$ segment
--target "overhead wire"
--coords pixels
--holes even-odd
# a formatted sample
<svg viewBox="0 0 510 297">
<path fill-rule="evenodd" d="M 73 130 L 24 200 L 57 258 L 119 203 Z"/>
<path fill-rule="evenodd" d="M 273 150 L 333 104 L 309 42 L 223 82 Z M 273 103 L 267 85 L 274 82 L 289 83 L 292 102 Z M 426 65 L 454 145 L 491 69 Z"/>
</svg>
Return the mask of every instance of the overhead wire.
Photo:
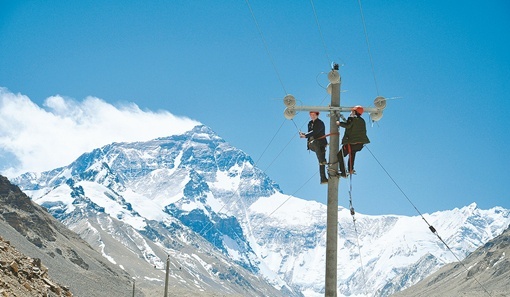
<svg viewBox="0 0 510 297">
<path fill-rule="evenodd" d="M 283 89 L 286 95 L 287 92 L 280 75 L 270 51 L 268 47 L 259 25 L 252 8 L 249 2 L 249 0 L 245 0 L 254 22 L 257 28 L 259 34 L 262 41 L 267 54 L 270 60 L 274 70 Z M 241 197 L 239 192 L 241 185 L 240 183 L 236 190 L 230 196 L 226 202 L 216 213 L 220 213 L 225 207 L 233 205 L 238 201 L 239 201 Z M 285 119 L 275 133 L 264 150 L 255 163 L 254 166 L 256 166 L 276 137 L 286 121 Z M 261 171 L 265 172 L 270 167 L 287 147 L 290 143 L 295 137 L 295 134 L 288 143 L 284 147 L 276 157 L 272 160 L 266 169 Z M 213 226 L 210 220 L 201 230 L 198 234 L 206 234 Z M 298 131 L 299 132 L 300 130 L 292 118 L 292 122 Z M 236 195 L 239 197 L 232 203 L 230 203 L 232 199 Z M 243 202 L 243 207 L 246 208 L 244 204 Z M 248 225 L 251 224 L 247 221 Z M 250 230 L 251 233 L 251 227 Z"/>
<path fill-rule="evenodd" d="M 328 63 L 332 62 L 332 61 L 329 56 L 327 47 L 325 41 L 320 24 L 317 13 L 315 9 L 315 8 L 313 0 L 310 0 L 310 1 L 315 18 L 316 23 L 318 28 L 322 43 L 326 57 L 328 61 Z"/>
<path fill-rule="evenodd" d="M 245 0 L 246 3 L 258 32 L 265 49 L 266 53 L 269 58 L 273 68 L 285 94 L 287 94 L 287 92 L 280 75 L 275 63 L 261 29 L 250 4 L 249 0 Z M 236 190 L 230 196 L 227 201 L 217 212 L 219 213 L 228 205 L 234 205 L 240 198 L 239 191 L 241 184 L 239 184 Z M 285 123 L 285 119 L 273 136 L 270 141 L 257 160 L 254 165 L 258 163 L 269 147 L 274 140 Z M 212 224 L 209 221 L 202 229 L 199 233 L 200 235 L 207 228 Z M 239 195 L 238 199 L 231 204 L 229 203 L 236 194 Z M 214 226 L 211 226 L 204 234 L 210 230 Z"/>
<path fill-rule="evenodd" d="M 249 0 L 245 0 L 246 3 L 249 9 L 254 22 L 257 28 L 259 34 L 262 41 L 267 54 L 269 57 L 271 63 L 281 85 L 286 95 L 287 94 L 288 94 L 282 80 L 280 75 L 273 58 L 271 54 L 267 45 L 267 43 L 261 30 L 259 25 L 252 8 L 249 2 Z"/>
<path fill-rule="evenodd" d="M 440 240 L 455 258 L 464 268 L 467 271 L 469 271 L 465 265 L 458 257 L 449 246 L 438 233 L 436 229 L 430 224 L 403 190 L 384 167 L 375 156 L 369 148 L 365 144 L 365 146 L 370 153 L 383 170 L 388 176 L 399 190 L 413 207 L 423 220 L 428 226 L 430 231 Z M 370 61 L 373 78 L 378 97 L 380 93 L 379 91 L 378 82 L 376 76 L 374 63 L 367 28 L 362 5 L 361 0 L 358 0 L 365 38 L 368 53 Z M 491 295 L 488 291 L 483 284 L 480 283 L 476 277 L 474 277 L 475 281 L 476 281 L 490 297 Z M 350 211 L 353 213 L 353 210 Z"/>
<path fill-rule="evenodd" d="M 370 153 L 400 191 L 421 217 L 428 226 L 431 232 L 436 235 L 439 240 L 443 243 L 461 265 L 468 271 L 468 269 L 462 261 L 458 257 L 449 246 L 441 237 L 436 230 L 426 219 L 389 173 L 382 165 L 369 148 L 365 146 Z M 379 96 L 379 90 L 371 48 L 367 30 L 366 23 L 361 2 L 361 0 L 358 0 L 367 48 L 371 66 L 372 73 L 377 94 Z M 351 181 L 349 191 L 349 205 L 351 214 L 353 219 L 353 223 L 356 236 L 357 244 L 360 256 L 361 272 L 364 279 L 367 280 L 364 272 L 361 254 L 361 249 L 359 241 L 359 235 L 357 230 L 355 214 L 352 202 L 352 175 L 349 177 Z M 310 0 L 321 39 L 326 56 L 329 62 L 330 60 L 328 52 L 324 39 L 313 0 Z M 309 182 L 317 173 L 313 174 L 306 182 L 270 213 L 267 215 L 268 217 L 275 213 L 279 209 L 297 192 Z M 268 50 L 267 45 L 264 40 L 250 6 L 250 10 L 259 30 L 259 33 L 264 42 L 264 43 L 267 52 Z M 490 297 L 491 295 L 485 287 L 475 278 L 475 280 Z M 268 52 L 274 67 L 275 65 L 271 55 Z M 293 123 L 298 130 L 299 129 L 292 119 Z M 249 7 L 248 0 L 246 1 Z M 280 152 L 277 157 L 282 153 Z M 284 149 L 288 146 L 288 143 Z M 281 82 L 279 75 L 278 76 Z"/>
<path fill-rule="evenodd" d="M 255 164 L 258 164 L 260 160 L 264 155 L 267 150 L 274 140 L 283 126 L 285 124 L 286 120 L 284 120 L 271 139 L 268 144 L 263 151 L 259 157 L 255 162 Z"/>
<path fill-rule="evenodd" d="M 277 68 L 261 30 L 252 8 L 248 0 L 245 1 L 250 11 L 252 17 L 262 41 L 267 54 L 269 58 L 280 83 L 286 95 L 287 92 Z M 363 264 L 361 254 L 361 248 L 359 242 L 359 236 L 356 225 L 356 220 L 353 212 L 351 191 L 352 192 L 352 184 L 349 192 L 350 198 L 350 208 L 353 219 L 354 229 L 356 234 L 357 244 L 360 256 L 361 271 L 364 279 L 365 279 L 365 274 L 363 268 Z M 321 39 L 326 57 L 329 63 L 331 60 L 329 57 L 327 47 L 322 32 L 313 0 L 310 0 Z M 270 213 L 267 216 L 269 217 L 282 207 L 285 203 L 305 186 L 317 173 L 316 172 L 307 180 L 293 193 Z M 366 31 L 366 27 L 363 15 L 362 16 L 363 22 L 367 44 L 371 62 L 373 75 L 374 75 L 374 81 L 376 85 L 377 93 L 378 91 L 377 82 L 374 69 L 372 56 L 371 55 L 370 48 Z M 256 166 L 274 140 L 286 121 L 283 121 L 282 125 L 278 129 L 260 156 L 255 163 Z M 285 150 L 295 137 L 294 135 L 263 172 L 267 171 Z M 218 213 L 227 205 L 233 205 L 242 197 L 239 196 L 234 203 L 230 204 L 230 200 L 237 194 L 239 194 L 240 184 L 239 185 L 235 192 L 230 196 L 228 201 L 221 207 Z M 210 222 L 198 233 L 200 234 L 212 223 Z M 299 132 L 300 130 L 294 120 L 291 121 Z M 362 12 L 360 1 L 360 11 Z M 210 230 L 210 227 L 204 234 Z M 234 234 L 238 237 L 240 235 Z M 351 180 L 352 182 L 352 175 Z"/>
<path fill-rule="evenodd" d="M 408 196 L 398 184 L 388 171 L 384 167 L 382 164 L 368 147 L 369 146 L 365 146 L 375 160 L 387 175 L 394 184 L 413 207 L 427 225 L 428 225 L 429 229 L 445 246 L 455 258 L 460 265 L 469 273 L 469 268 L 465 266 L 465 265 L 453 251 L 447 243 L 443 239 L 438 233 L 436 229 L 428 222 L 424 216 L 418 209 Z M 473 276 L 473 278 L 480 287 L 490 296 L 492 296 L 485 287 L 477 278 Z"/>
<path fill-rule="evenodd" d="M 270 213 L 266 216 L 269 217 L 273 214 L 285 204 L 291 198 L 304 187 L 307 183 L 311 181 L 311 179 L 315 177 L 317 175 L 318 171 L 317 171 L 309 178 L 295 191 L 292 194 L 288 195 L 287 199 L 283 202 Z"/>
<path fill-rule="evenodd" d="M 365 19 L 361 2 L 361 0 L 358 0 L 362 21 L 365 37 L 369 57 L 371 65 L 372 72 L 375 86 L 376 88 L 377 94 L 379 97 L 379 89 L 376 77 L 374 64 L 372 55 L 371 50 L 371 48 L 368 36 Z"/>
<path fill-rule="evenodd" d="M 239 184 L 235 191 L 228 198 L 228 199 L 216 213 L 220 213 L 226 206 L 230 205 L 234 205 L 241 197 L 240 198 L 239 191 L 241 186 L 241 182 Z M 285 123 L 285 120 L 284 120 L 271 139 L 257 160 L 255 161 L 254 166 L 256 166 L 267 150 L 274 140 Z M 209 221 L 201 230 L 198 234 L 203 235 L 201 234 L 205 235 L 209 230 L 213 228 L 211 221 Z M 230 202 L 235 195 L 236 197 L 236 193 L 239 197 L 231 204 Z M 204 230 L 210 226 L 211 226 L 208 230 Z M 244 203 L 243 206 L 245 208 Z"/>
</svg>

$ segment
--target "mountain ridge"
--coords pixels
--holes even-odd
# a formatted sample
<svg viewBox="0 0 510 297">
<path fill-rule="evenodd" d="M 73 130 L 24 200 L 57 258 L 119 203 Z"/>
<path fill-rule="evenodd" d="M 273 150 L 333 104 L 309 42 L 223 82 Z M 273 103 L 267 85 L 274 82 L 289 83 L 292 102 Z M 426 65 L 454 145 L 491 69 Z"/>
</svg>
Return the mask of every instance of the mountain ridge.
<svg viewBox="0 0 510 297">
<path fill-rule="evenodd" d="M 96 216 L 116 219 L 134 232 L 148 238 L 162 248 L 162 252 L 180 254 L 174 246 L 193 246 L 210 244 L 209 250 L 215 250 L 254 275 L 260 275 L 284 296 L 302 296 L 313 297 L 323 295 L 326 206 L 317 202 L 305 200 L 283 194 L 276 183 L 257 167 L 249 156 L 228 144 L 209 128 L 201 125 L 181 135 L 160 138 L 146 142 L 111 144 L 84 154 L 70 165 L 39 174 L 27 173 L 13 180 L 33 198 L 72 229 L 80 224 L 84 226 Z M 339 264 L 339 292 L 345 296 L 361 296 L 368 286 L 378 296 L 387 296 L 411 285 L 454 259 L 422 222 L 422 218 L 391 215 L 380 216 L 356 215 L 359 238 L 355 235 L 349 210 L 339 206 Z M 510 223 L 509 211 L 500 207 L 484 211 L 473 204 L 463 208 L 423 215 L 461 257 L 502 232 L 504 222 Z M 149 251 L 153 260 L 147 259 L 152 265 L 160 265 L 164 258 Z M 106 234 L 111 231 L 105 225 L 96 229 Z M 98 249 L 101 245 L 89 238 L 90 243 Z M 90 216 L 78 216 L 83 211 L 90 211 Z M 80 234 L 84 237 L 87 231 L 81 227 Z M 136 252 L 144 259 L 144 253 L 140 249 Z M 132 240 L 124 237 L 120 242 Z M 177 240 L 176 235 L 187 240 Z M 403 273 L 411 277 L 401 278 Z M 155 231 L 154 226 L 162 227 Z M 166 233 L 169 238 L 160 235 Z M 367 279 L 363 280 L 364 271 Z"/>
</svg>

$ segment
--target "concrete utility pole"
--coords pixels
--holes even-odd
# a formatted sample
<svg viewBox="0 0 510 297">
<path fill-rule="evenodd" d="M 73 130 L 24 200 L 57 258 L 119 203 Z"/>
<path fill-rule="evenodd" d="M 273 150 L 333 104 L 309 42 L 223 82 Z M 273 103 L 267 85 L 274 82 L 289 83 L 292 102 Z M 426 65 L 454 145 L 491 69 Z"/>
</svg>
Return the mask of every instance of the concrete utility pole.
<svg viewBox="0 0 510 297">
<path fill-rule="evenodd" d="M 337 297 L 337 252 L 338 230 L 338 210 L 339 162 L 343 162 L 343 160 L 338 160 L 337 155 L 339 148 L 339 128 L 336 124 L 342 111 L 351 111 L 352 107 L 340 107 L 340 90 L 341 78 L 339 72 L 338 64 L 334 64 L 332 69 L 328 74 L 329 83 L 327 90 L 331 95 L 331 103 L 329 107 L 319 106 L 295 106 L 296 101 L 293 95 L 288 95 L 284 97 L 284 103 L 287 107 L 284 112 L 284 117 L 290 120 L 296 115 L 296 111 L 310 111 L 314 110 L 321 111 L 330 111 L 330 128 L 329 155 L 328 176 L 327 223 L 326 246 L 325 288 L 325 297 Z M 370 115 L 372 121 L 379 121 L 382 117 L 382 112 L 386 105 L 386 98 L 378 96 L 374 102 L 375 108 L 364 108 Z"/>
<path fill-rule="evenodd" d="M 332 111 L 330 114 L 330 143 L 329 156 L 328 175 L 329 173 L 328 186 L 327 213 L 326 254 L 325 283 L 325 297 L 337 297 L 337 250 L 338 228 L 338 187 L 339 183 L 338 166 L 337 153 L 339 150 L 339 126 L 336 125 L 336 122 L 339 118 L 339 111 Z M 338 65 L 335 65 L 333 69 L 329 72 L 328 77 L 331 88 L 331 107 L 340 107 L 340 90 L 341 78 L 338 72 Z"/>
</svg>

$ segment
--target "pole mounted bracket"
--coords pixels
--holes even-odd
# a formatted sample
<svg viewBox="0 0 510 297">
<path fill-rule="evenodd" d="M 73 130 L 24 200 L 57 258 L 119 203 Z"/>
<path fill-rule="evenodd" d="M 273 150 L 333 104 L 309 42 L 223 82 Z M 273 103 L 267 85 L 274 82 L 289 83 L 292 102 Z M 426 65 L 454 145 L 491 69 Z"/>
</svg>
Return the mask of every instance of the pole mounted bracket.
<svg viewBox="0 0 510 297">
<path fill-rule="evenodd" d="M 296 100 L 294 96 L 289 94 L 284 97 L 283 101 L 286 108 L 284 111 L 284 117 L 289 120 L 293 119 L 298 111 L 328 111 L 335 114 L 335 116 L 339 117 L 339 112 L 350 112 L 354 106 L 349 107 L 345 107 L 339 106 L 340 107 L 326 106 L 296 106 Z M 379 121 L 383 115 L 383 111 L 386 107 L 387 99 L 381 96 L 377 96 L 374 101 L 374 107 L 364 107 L 364 111 L 369 113 L 372 121 Z"/>
<path fill-rule="evenodd" d="M 340 116 L 340 112 L 337 110 L 331 110 L 330 114 L 327 116 L 332 117 L 337 119 L 335 120 L 338 120 Z"/>
</svg>

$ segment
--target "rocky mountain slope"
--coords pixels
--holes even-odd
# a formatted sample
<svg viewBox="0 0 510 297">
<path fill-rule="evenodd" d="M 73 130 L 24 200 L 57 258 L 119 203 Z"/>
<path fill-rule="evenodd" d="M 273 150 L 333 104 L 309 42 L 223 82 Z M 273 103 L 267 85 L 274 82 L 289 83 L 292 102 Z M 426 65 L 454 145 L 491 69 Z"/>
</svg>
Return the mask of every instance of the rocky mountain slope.
<svg viewBox="0 0 510 297">
<path fill-rule="evenodd" d="M 412 287 L 392 296 L 397 297 L 453 297 L 462 296 L 479 297 L 486 296 L 499 297 L 510 296 L 510 226 L 505 232 L 477 249 L 462 261 L 462 263 L 453 263 L 445 266 L 435 273 L 429 276 Z"/>
<path fill-rule="evenodd" d="M 104 296 L 105 292 L 110 296 L 127 296 L 132 290 L 131 279 L 124 271 L 110 264 L 98 253 L 89 246 L 86 242 L 55 219 L 39 206 L 33 203 L 28 196 L 21 192 L 17 186 L 13 185 L 4 177 L 0 175 L 0 235 L 14 247 L 25 255 L 43 263 L 48 269 L 47 274 L 57 282 L 70 289 L 74 296 Z M 29 264 L 24 261 L 22 267 Z"/>
<path fill-rule="evenodd" d="M 176 245 L 183 254 L 167 254 L 156 244 L 136 233 L 132 229 L 113 218 L 106 218 L 95 214 L 93 210 L 85 208 L 80 215 L 88 218 L 93 214 L 90 224 L 85 227 L 76 220 L 67 221 L 78 229 L 85 228 L 85 239 L 96 238 L 93 231 L 100 230 L 104 226 L 115 229 L 116 236 L 101 234 L 102 246 L 98 246 L 101 255 L 75 233 L 69 230 L 43 209 L 31 201 L 17 186 L 13 185 L 4 177 L 0 175 L 0 235 L 5 237 L 26 254 L 43 259 L 55 279 L 69 287 L 76 296 L 127 296 L 131 296 L 133 281 L 136 285 L 136 296 L 149 296 L 162 295 L 164 290 L 165 265 L 164 261 L 146 263 L 148 258 L 159 256 L 159 259 L 172 259 L 169 266 L 171 277 L 169 289 L 176 296 L 191 296 L 202 297 L 225 296 L 232 297 L 246 296 L 243 290 L 231 290 L 232 287 L 244 285 L 250 288 L 251 284 L 246 279 L 256 284 L 260 281 L 248 272 L 237 272 L 242 268 L 236 268 L 225 259 L 219 259 L 208 242 L 200 238 L 193 240 L 195 246 L 191 247 L 171 238 L 177 234 L 170 234 L 169 229 L 159 227 L 157 223 L 151 222 L 153 235 L 168 238 L 167 243 Z M 139 244 L 138 248 L 143 249 L 145 257 L 140 257 L 114 239 L 125 235 L 133 239 L 132 245 Z M 207 270 L 209 265 L 220 267 L 214 271 L 219 279 L 216 283 L 201 279 L 200 274 Z M 279 296 L 276 290 L 262 282 L 262 292 L 257 294 L 257 289 L 252 289 L 251 296 Z M 195 284 L 186 283 L 186 279 L 191 280 L 200 280 L 209 284 L 207 290 L 201 289 Z M 122 264 L 130 268 L 132 272 L 138 272 L 142 277 L 134 279 L 126 273 Z M 113 258 L 104 253 L 106 244 L 110 253 L 121 263 L 112 264 Z M 185 266 L 175 262 L 178 257 Z M 211 264 L 220 261 L 224 266 Z M 205 246 L 198 249 L 198 245 Z"/>
<path fill-rule="evenodd" d="M 40 259 L 32 259 L 19 252 L 15 247 L 11 246 L 9 241 L 6 241 L 0 236 L 0 296 L 46 296 L 69 297 L 73 296 L 69 289 L 58 284 L 48 277 L 48 269 L 42 264 Z"/>
</svg>

